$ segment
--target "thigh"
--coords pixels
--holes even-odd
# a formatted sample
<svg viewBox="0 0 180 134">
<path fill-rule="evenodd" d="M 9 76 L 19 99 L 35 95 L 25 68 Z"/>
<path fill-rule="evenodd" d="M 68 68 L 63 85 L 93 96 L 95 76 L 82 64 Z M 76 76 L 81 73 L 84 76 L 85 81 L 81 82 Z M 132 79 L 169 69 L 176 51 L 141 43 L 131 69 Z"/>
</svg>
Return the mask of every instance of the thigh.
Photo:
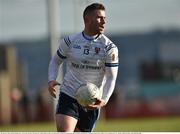
<svg viewBox="0 0 180 134">
<path fill-rule="evenodd" d="M 66 131 L 70 132 L 74 131 L 76 125 L 78 120 L 79 114 L 78 110 L 77 101 L 71 97 L 61 92 L 59 96 L 59 98 L 56 111 L 56 122 L 58 131 Z"/>
<path fill-rule="evenodd" d="M 60 132 L 73 132 L 75 129 L 77 123 L 77 119 L 76 119 L 73 117 L 66 115 L 60 114 L 56 114 L 56 121 L 57 131 Z"/>
</svg>

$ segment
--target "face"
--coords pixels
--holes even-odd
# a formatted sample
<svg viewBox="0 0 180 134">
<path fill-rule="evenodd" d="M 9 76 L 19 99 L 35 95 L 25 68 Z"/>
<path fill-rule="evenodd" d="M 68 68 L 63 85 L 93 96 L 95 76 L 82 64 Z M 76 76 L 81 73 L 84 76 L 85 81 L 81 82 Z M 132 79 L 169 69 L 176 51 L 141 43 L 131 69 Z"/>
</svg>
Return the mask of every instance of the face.
<svg viewBox="0 0 180 134">
<path fill-rule="evenodd" d="M 88 29 L 92 35 L 95 34 L 93 35 L 104 33 L 105 27 L 105 11 L 103 10 L 94 10 L 96 11 L 92 12 L 92 14 L 88 16 L 87 21 L 88 19 L 87 23 Z"/>
</svg>

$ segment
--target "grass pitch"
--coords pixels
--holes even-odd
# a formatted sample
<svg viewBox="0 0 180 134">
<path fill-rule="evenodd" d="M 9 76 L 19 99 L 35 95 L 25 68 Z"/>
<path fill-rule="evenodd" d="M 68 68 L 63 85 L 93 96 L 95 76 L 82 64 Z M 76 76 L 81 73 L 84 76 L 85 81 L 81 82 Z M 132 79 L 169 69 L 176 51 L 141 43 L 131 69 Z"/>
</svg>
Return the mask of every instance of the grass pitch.
<svg viewBox="0 0 180 134">
<path fill-rule="evenodd" d="M 106 120 L 108 121 L 102 120 L 98 121 L 98 122 L 94 131 L 95 132 L 180 132 L 180 117 L 169 117 L 165 118 L 148 118 L 132 119 L 128 119 L 110 120 Z M 52 123 L 42 123 L 24 124 L 15 125 L 5 126 L 0 126 L 0 131 L 7 132 L 9 131 L 14 132 L 55 132 L 56 130 L 55 124 L 51 122 Z"/>
</svg>

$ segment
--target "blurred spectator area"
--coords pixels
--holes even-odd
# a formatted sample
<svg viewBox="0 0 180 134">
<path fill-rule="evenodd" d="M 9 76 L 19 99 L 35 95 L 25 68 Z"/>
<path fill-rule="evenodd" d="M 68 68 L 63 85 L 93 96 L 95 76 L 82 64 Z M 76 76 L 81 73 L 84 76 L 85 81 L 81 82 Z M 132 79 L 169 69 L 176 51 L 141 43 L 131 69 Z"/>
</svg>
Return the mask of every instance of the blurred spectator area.
<svg viewBox="0 0 180 134">
<path fill-rule="evenodd" d="M 111 98 L 109 103 L 107 107 L 106 118 L 129 117 L 134 117 L 155 116 L 180 115 L 180 109 L 179 105 L 180 101 L 180 32 L 173 30 L 175 31 L 155 31 L 150 33 L 142 34 L 137 34 L 125 35 L 117 37 L 117 36 L 112 38 L 119 47 L 120 55 L 120 60 L 119 73 L 117 83 L 116 91 Z M 112 107 L 114 112 L 108 112 Z"/>
<path fill-rule="evenodd" d="M 47 39 L 43 40 L 44 39 L 40 40 L 32 41 L 28 40 L 9 42 L 4 42 L 0 43 L 0 124 L 17 123 L 37 121 L 47 121 L 53 119 L 53 102 L 50 98 L 47 88 L 47 70 L 50 58 L 50 48 Z M 42 113 L 42 118 L 40 115 L 40 111 L 47 111 Z"/>
</svg>

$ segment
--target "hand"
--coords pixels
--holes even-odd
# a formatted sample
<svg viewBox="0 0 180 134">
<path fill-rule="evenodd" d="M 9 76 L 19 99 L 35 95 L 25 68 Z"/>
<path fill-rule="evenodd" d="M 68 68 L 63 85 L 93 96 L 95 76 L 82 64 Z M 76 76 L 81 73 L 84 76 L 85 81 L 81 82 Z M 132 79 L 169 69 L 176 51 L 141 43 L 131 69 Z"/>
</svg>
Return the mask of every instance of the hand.
<svg viewBox="0 0 180 134">
<path fill-rule="evenodd" d="M 52 96 L 55 98 L 56 98 L 56 91 L 55 86 L 59 85 L 61 84 L 54 80 L 49 82 L 48 83 L 48 88 L 49 92 L 51 95 Z"/>
<path fill-rule="evenodd" d="M 104 105 L 105 107 L 105 101 L 101 99 L 97 99 L 96 103 L 95 104 L 91 104 L 85 107 L 88 109 L 91 110 L 103 107 Z"/>
</svg>

